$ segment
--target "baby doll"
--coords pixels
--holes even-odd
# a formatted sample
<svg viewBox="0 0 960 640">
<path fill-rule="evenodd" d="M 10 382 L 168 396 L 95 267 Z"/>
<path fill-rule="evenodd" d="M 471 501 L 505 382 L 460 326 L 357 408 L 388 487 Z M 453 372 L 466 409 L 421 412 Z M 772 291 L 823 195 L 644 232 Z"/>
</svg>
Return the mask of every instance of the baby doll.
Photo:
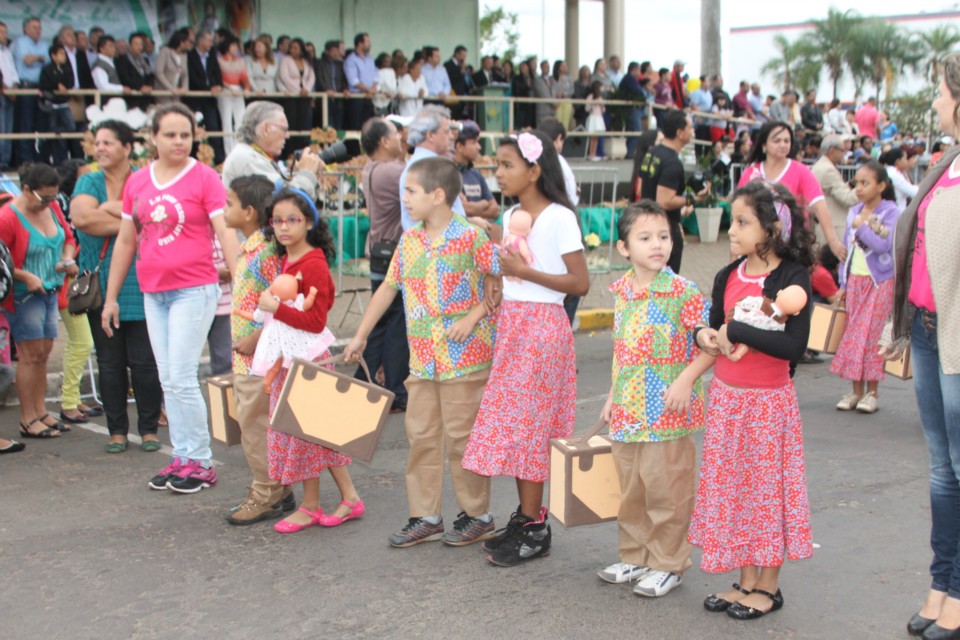
<svg viewBox="0 0 960 640">
<path fill-rule="evenodd" d="M 264 329 L 258 342 L 251 368 L 251 374 L 264 376 L 264 387 L 268 394 L 272 382 L 280 372 L 281 367 L 289 368 L 294 355 L 308 360 L 312 360 L 324 353 L 336 339 L 326 327 L 320 334 L 313 333 L 292 327 L 274 319 L 272 314 L 257 308 L 253 313 L 234 309 L 234 313 L 249 320 L 264 324 Z M 317 288 L 311 287 L 306 297 L 298 291 L 302 277 L 298 272 L 297 276 L 280 273 L 268 289 L 281 303 L 305 312 L 312 308 L 317 294 Z"/>
<path fill-rule="evenodd" d="M 771 331 L 783 331 L 788 316 L 799 314 L 807 304 L 807 295 L 803 288 L 797 285 L 792 285 L 778 292 L 776 300 L 772 301 L 766 297 L 754 296 L 745 298 L 739 301 L 727 316 L 727 320 L 734 320 L 745 323 L 756 328 Z M 738 361 L 746 354 L 749 349 L 745 344 L 738 344 L 729 358 L 732 362 Z"/>
<path fill-rule="evenodd" d="M 503 240 L 503 247 L 509 247 L 518 252 L 528 265 L 533 265 L 533 257 L 531 253 L 526 239 L 532 228 L 532 216 L 526 211 L 518 208 L 513 211 L 511 215 L 508 227 L 508 231 Z M 509 280 L 519 281 L 519 278 L 507 276 Z"/>
</svg>

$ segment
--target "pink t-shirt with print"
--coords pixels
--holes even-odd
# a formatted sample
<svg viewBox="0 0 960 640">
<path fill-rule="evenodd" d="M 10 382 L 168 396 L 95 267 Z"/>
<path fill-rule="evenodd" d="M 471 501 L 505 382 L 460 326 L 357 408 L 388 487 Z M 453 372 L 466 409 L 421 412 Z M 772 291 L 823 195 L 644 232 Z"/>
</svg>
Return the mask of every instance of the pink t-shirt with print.
<svg viewBox="0 0 960 640">
<path fill-rule="evenodd" d="M 137 228 L 139 244 L 137 270 L 139 284 L 143 293 L 155 293 L 217 283 L 219 279 L 212 256 L 213 233 L 210 220 L 224 212 L 226 197 L 225 189 L 216 172 L 208 166 L 191 159 L 183 171 L 166 184 L 160 186 L 155 176 L 153 163 L 148 169 L 135 172 L 128 178 L 123 193 L 122 219 L 133 221 Z"/>
<path fill-rule="evenodd" d="M 927 263 L 925 235 L 925 228 L 927 209 L 936 192 L 941 189 L 960 186 L 960 173 L 954 162 L 942 175 L 921 201 L 917 211 L 917 231 L 911 273 L 911 283 L 908 295 L 908 301 L 917 307 L 933 312 L 937 310 L 932 290 Z"/>
<path fill-rule="evenodd" d="M 768 183 L 781 184 L 792 194 L 802 208 L 808 209 L 817 202 L 825 198 L 819 183 L 810 169 L 801 163 L 788 159 L 786 167 L 779 176 L 767 176 L 764 171 L 762 162 L 750 165 L 744 169 L 737 186 L 741 187 L 755 179 L 761 179 Z"/>
</svg>

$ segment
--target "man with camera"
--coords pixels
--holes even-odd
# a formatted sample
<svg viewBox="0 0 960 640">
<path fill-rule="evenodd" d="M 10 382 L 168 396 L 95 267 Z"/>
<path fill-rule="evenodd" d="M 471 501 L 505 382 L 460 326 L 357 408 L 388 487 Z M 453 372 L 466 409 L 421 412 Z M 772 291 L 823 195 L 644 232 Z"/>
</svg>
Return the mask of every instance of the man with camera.
<svg viewBox="0 0 960 640">
<path fill-rule="evenodd" d="M 660 128 L 664 135 L 664 141 L 648 151 L 642 162 L 640 170 L 641 187 L 640 194 L 642 198 L 656 201 L 668 214 L 673 246 L 668 264 L 674 272 L 679 274 L 683 249 L 682 218 L 692 213 L 694 204 L 706 198 L 710 190 L 710 184 L 699 185 L 695 195 L 688 191 L 683 164 L 679 157 L 679 151 L 693 140 L 694 130 L 689 114 L 672 108 L 663 114 Z"/>
</svg>

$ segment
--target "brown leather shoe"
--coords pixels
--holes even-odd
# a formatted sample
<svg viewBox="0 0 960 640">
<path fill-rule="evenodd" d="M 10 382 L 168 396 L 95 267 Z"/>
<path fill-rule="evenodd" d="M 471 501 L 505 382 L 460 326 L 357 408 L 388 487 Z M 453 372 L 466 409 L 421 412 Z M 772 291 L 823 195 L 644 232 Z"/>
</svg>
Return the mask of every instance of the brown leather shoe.
<svg viewBox="0 0 960 640">
<path fill-rule="evenodd" d="M 264 521 L 277 519 L 283 516 L 284 512 L 282 508 L 278 505 L 261 504 L 249 496 L 240 505 L 225 516 L 226 521 L 230 524 L 240 526 L 249 525 Z"/>
</svg>

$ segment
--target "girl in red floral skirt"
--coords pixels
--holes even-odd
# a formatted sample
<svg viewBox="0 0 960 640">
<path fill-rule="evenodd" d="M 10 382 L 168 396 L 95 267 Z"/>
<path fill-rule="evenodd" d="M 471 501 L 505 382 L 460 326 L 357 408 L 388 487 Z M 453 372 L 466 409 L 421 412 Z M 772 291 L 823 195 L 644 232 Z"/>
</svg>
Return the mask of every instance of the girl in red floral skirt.
<svg viewBox="0 0 960 640">
<path fill-rule="evenodd" d="M 689 531 L 689 541 L 702 548 L 701 569 L 711 574 L 740 570 L 740 577 L 731 590 L 707 597 L 704 608 L 740 619 L 758 618 L 784 605 L 779 586 L 779 571 L 785 557 L 794 560 L 813 555 L 802 440 L 802 425 L 794 386 L 790 376 L 790 362 L 801 359 L 809 337 L 811 284 L 808 271 L 813 262 L 813 234 L 806 228 L 802 211 L 786 188 L 754 180 L 737 190 L 732 199 L 731 251 L 740 258 L 720 271 L 714 283 L 710 327 L 697 333 L 698 344 L 705 350 L 718 350 L 725 356 L 716 360 L 709 396 L 709 406 L 697 497 Z M 776 298 L 778 291 L 792 285 L 800 285 L 807 294 L 808 305 L 796 316 L 789 316 L 782 331 L 759 329 L 738 321 L 723 322 L 738 302 L 750 297 Z M 751 347 L 747 354 L 735 362 L 729 359 L 738 342 Z"/>
<path fill-rule="evenodd" d="M 315 286 L 317 293 L 313 306 L 307 311 L 300 311 L 294 307 L 281 304 L 268 289 L 260 296 L 260 309 L 274 314 L 274 319 L 295 328 L 319 334 L 326 328 L 327 315 L 333 304 L 335 289 L 327 261 L 335 256 L 334 244 L 328 228 L 309 197 L 299 189 L 287 188 L 276 194 L 271 205 L 266 211 L 267 220 L 279 245 L 278 254 L 282 260 L 280 272 L 300 277 L 300 292 L 306 292 Z M 285 485 L 303 482 L 304 494 L 301 508 L 273 526 L 279 533 L 293 533 L 316 525 L 335 526 L 364 514 L 364 505 L 357 494 L 347 467 L 352 462 L 348 456 L 288 434 L 269 429 L 268 434 L 269 476 Z M 320 506 L 319 475 L 325 469 L 329 469 L 341 493 L 341 503 L 332 514 L 324 514 Z M 288 372 L 284 367 L 274 381 L 271 389 L 270 410 L 272 415 Z"/>
<path fill-rule="evenodd" d="M 859 168 L 855 176 L 856 194 L 860 203 L 849 210 L 843 244 L 848 247 L 847 259 L 839 268 L 841 300 L 845 300 L 848 316 L 842 339 L 831 364 L 831 371 L 852 383 L 853 389 L 836 404 L 837 410 L 873 413 L 878 409 L 878 385 L 885 375 L 879 343 L 885 322 L 893 312 L 894 287 L 893 232 L 900 214 L 894 190 L 885 168 L 878 161 L 872 160 Z"/>
<path fill-rule="evenodd" d="M 497 155 L 497 181 L 504 196 L 519 197 L 519 207 L 531 215 L 534 224 L 526 240 L 533 260 L 529 265 L 516 250 L 505 246 L 501 253 L 502 274 L 513 277 L 504 281 L 493 362 L 477 418 L 462 459 L 463 468 L 484 476 L 508 476 L 516 478 L 520 504 L 505 528 L 482 544 L 490 562 L 507 567 L 549 553 L 551 541 L 546 508 L 542 506 L 543 484 L 549 477 L 549 439 L 569 437 L 575 428 L 576 368 L 573 334 L 562 304 L 566 295 L 586 296 L 590 283 L 577 217 L 566 195 L 557 153 L 548 137 L 539 132 L 526 132 L 501 140 Z M 504 214 L 505 228 L 515 208 Z"/>
</svg>

